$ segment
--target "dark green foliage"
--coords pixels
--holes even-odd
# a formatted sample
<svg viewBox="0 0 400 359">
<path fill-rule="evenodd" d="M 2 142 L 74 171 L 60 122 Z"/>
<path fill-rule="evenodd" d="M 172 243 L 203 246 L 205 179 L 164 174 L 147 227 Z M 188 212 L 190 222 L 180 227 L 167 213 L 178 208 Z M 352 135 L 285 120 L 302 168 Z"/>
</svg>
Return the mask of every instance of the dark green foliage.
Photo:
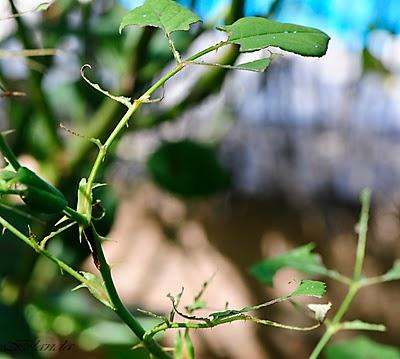
<svg viewBox="0 0 400 359">
<path fill-rule="evenodd" d="M 380 344 L 364 336 L 360 336 L 349 341 L 343 342 L 329 346 L 327 350 L 327 359 L 400 359 L 400 350 L 390 346 Z"/>
<path fill-rule="evenodd" d="M 230 182 L 230 178 L 226 169 L 222 166 L 218 160 L 214 149 L 206 145 L 194 142 L 190 140 L 185 140 L 178 142 L 167 142 L 161 145 L 150 157 L 148 161 L 148 170 L 153 180 L 164 189 L 175 194 L 186 197 L 203 196 L 211 195 L 228 188 Z"/>
<path fill-rule="evenodd" d="M 22 198 L 26 204 L 28 204 L 32 209 L 48 214 L 60 212 L 67 206 L 67 202 L 64 196 L 60 191 L 43 180 L 32 171 L 25 167 L 20 167 L 15 178 L 17 182 L 23 185 L 26 185 L 26 193 Z"/>
<path fill-rule="evenodd" d="M 35 338 L 21 308 L 17 306 L 10 306 L 0 303 L 0 352 L 11 354 L 15 358 L 37 358 L 35 346 Z"/>
</svg>

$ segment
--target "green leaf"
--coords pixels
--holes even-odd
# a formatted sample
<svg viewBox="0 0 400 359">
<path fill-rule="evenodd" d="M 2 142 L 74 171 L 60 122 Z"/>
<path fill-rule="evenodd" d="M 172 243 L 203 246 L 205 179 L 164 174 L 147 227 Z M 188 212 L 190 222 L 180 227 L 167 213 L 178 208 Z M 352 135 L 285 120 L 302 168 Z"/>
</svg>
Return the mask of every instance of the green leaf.
<svg viewBox="0 0 400 359">
<path fill-rule="evenodd" d="M 353 321 L 343 322 L 341 325 L 341 329 L 346 330 L 360 330 L 377 331 L 382 332 L 386 331 L 386 327 L 385 326 L 381 324 L 377 324 L 367 323 L 360 320 L 355 320 Z"/>
<path fill-rule="evenodd" d="M 180 331 L 179 330 L 176 334 L 175 338 L 174 353 L 174 359 L 183 359 L 183 346 L 182 335 Z"/>
<path fill-rule="evenodd" d="M 272 257 L 261 262 L 257 263 L 250 268 L 250 273 L 254 275 L 261 283 L 271 286 L 273 286 L 273 279 L 276 273 L 281 269 L 287 267 L 296 269 L 308 274 L 317 275 L 328 275 L 329 273 L 328 269 L 324 267 L 321 263 L 320 257 L 312 252 L 315 246 L 315 245 L 311 243 L 295 249 L 278 256 Z"/>
<path fill-rule="evenodd" d="M 384 76 L 390 74 L 390 70 L 376 57 L 367 49 L 369 48 L 364 48 L 362 54 L 362 70 L 363 74 L 370 72 L 374 72 Z"/>
<path fill-rule="evenodd" d="M 189 331 L 187 330 L 186 329 L 184 337 L 186 349 L 186 358 L 189 359 L 195 359 L 195 353 L 193 344 L 189 334 Z"/>
<path fill-rule="evenodd" d="M 257 72 L 264 72 L 269 66 L 274 59 L 280 55 L 273 54 L 272 56 L 268 58 L 264 58 L 245 63 L 237 65 L 229 65 L 216 63 L 200 62 L 193 61 L 192 63 L 198 65 L 202 65 L 211 66 L 232 70 L 241 70 Z"/>
<path fill-rule="evenodd" d="M 327 348 L 326 355 L 327 359 L 400 359 L 400 350 L 394 347 L 378 343 L 364 336 L 360 336 L 356 338 L 345 342 L 331 345 Z"/>
<path fill-rule="evenodd" d="M 322 31 L 314 28 L 291 24 L 281 23 L 261 17 L 246 17 L 238 20 L 234 23 L 229 25 L 216 28 L 229 33 L 228 42 L 240 45 L 240 52 L 250 52 L 260 50 L 272 46 L 281 48 L 283 50 L 306 56 L 322 56 L 326 53 L 328 44 L 330 37 Z"/>
<path fill-rule="evenodd" d="M 383 276 L 385 281 L 399 280 L 400 278 L 400 260 L 397 260 L 394 264 L 392 268 L 385 274 Z"/>
<path fill-rule="evenodd" d="M 80 272 L 86 280 L 86 282 L 79 285 L 72 290 L 76 290 L 82 288 L 87 288 L 93 296 L 105 305 L 113 309 L 115 309 L 113 305 L 106 289 L 103 281 L 92 273 L 88 272 Z"/>
<path fill-rule="evenodd" d="M 234 66 L 236 69 L 243 70 L 258 72 L 263 72 L 268 68 L 271 63 L 271 59 L 267 58 L 262 58 L 264 59 L 260 59 L 246 63 L 240 64 L 236 66 Z"/>
<path fill-rule="evenodd" d="M 325 294 L 326 290 L 326 284 L 322 282 L 318 281 L 310 280 L 302 280 L 299 285 L 291 295 L 291 297 L 300 296 L 311 296 L 320 298 Z"/>
<path fill-rule="evenodd" d="M 173 32 L 181 30 L 185 31 L 189 30 L 191 24 L 201 21 L 199 17 L 189 10 L 172 0 L 146 0 L 143 5 L 136 8 L 123 17 L 119 30 L 120 32 L 127 26 L 133 25 L 142 26 L 151 26 L 160 28 L 168 35 Z"/>
</svg>

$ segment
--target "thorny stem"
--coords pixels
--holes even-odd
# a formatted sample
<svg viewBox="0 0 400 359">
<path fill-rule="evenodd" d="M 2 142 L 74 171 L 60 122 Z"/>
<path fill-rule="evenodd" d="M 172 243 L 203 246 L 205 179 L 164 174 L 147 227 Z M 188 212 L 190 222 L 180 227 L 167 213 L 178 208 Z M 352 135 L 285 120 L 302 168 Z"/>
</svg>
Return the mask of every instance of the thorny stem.
<svg viewBox="0 0 400 359">
<path fill-rule="evenodd" d="M 93 236 L 96 248 L 96 255 L 99 262 L 99 269 L 111 301 L 117 314 L 143 343 L 147 350 L 157 358 L 165 359 L 169 359 L 172 357 L 164 351 L 151 337 L 146 338 L 144 329 L 134 316 L 128 310 L 121 300 L 119 296 L 112 278 L 111 271 L 104 254 L 101 244 L 101 238 L 97 233 L 93 225 L 87 229 Z"/>
<path fill-rule="evenodd" d="M 67 217 L 81 225 L 82 225 L 85 227 L 89 225 L 87 218 L 83 215 L 75 210 L 67 206 L 67 207 L 64 208 L 63 212 Z"/>
<path fill-rule="evenodd" d="M 169 355 L 164 352 L 152 338 L 144 338 L 145 334 L 145 331 L 138 321 L 134 318 L 119 298 L 112 279 L 110 268 L 105 258 L 100 242 L 100 238 L 93 227 L 91 227 L 96 243 L 97 254 L 100 264 L 100 270 L 108 293 L 116 312 L 121 318 L 143 342 L 146 347 L 155 357 L 163 359 L 172 359 Z M 40 246 L 34 238 L 30 238 L 21 232 L 2 217 L 0 217 L 0 224 L 28 245 L 36 252 L 46 257 L 52 261 L 63 271 L 67 273 L 88 287 L 90 287 L 90 283 L 85 277 L 62 261 Z"/>
<path fill-rule="evenodd" d="M 110 269 L 101 246 L 101 239 L 91 224 L 91 219 L 84 216 L 68 206 L 63 211 L 63 213 L 92 232 L 96 249 L 94 255 L 96 255 L 98 262 L 98 266 L 105 284 L 108 293 L 117 313 L 120 317 L 141 340 L 148 350 L 157 358 L 171 358 L 150 336 L 146 338 L 144 329 L 128 310 L 122 302 L 118 294 L 113 281 Z M 176 67 L 165 75 L 154 84 L 138 99 L 134 101 L 120 121 L 111 133 L 105 143 L 101 145 L 97 156 L 87 181 L 86 192 L 87 197 L 91 198 L 95 178 L 105 158 L 110 147 L 122 131 L 127 124 L 132 115 L 140 108 L 143 103 L 150 102 L 150 97 L 170 79 L 184 68 L 192 61 L 227 44 L 227 42 L 220 42 L 190 57 L 184 62 L 179 62 Z M 87 280 L 84 277 L 60 260 L 52 255 L 35 241 L 30 239 L 2 218 L 0 216 L 0 223 L 37 252 L 47 257 L 55 263 L 62 269 L 82 283 L 87 284 Z M 0 137 L 0 149 L 15 170 L 19 169 L 20 165 L 14 154 L 5 141 L 2 134 Z"/>
<path fill-rule="evenodd" d="M 326 331 L 317 344 L 309 358 L 310 359 L 317 359 L 326 345 L 334 334 L 341 329 L 341 321 L 343 317 L 348 310 L 354 298 L 362 286 L 362 269 L 364 261 L 367 237 L 370 202 L 371 195 L 369 190 L 364 190 L 361 195 L 361 204 L 362 202 L 360 219 L 358 225 L 358 238 L 356 256 L 353 275 L 348 291 L 339 308 L 331 321 L 326 321 Z"/>
<path fill-rule="evenodd" d="M 63 271 L 67 273 L 76 279 L 80 282 L 84 284 L 88 284 L 88 281 L 79 273 L 69 266 L 64 262 L 60 260 L 45 249 L 40 247 L 40 246 L 34 239 L 30 238 L 21 232 L 11 224 L 2 217 L 0 217 L 0 224 L 8 230 L 13 234 L 24 242 L 39 254 L 43 255 L 52 261 Z"/>
<path fill-rule="evenodd" d="M 190 57 L 185 61 L 179 63 L 169 72 L 161 78 L 146 91 L 139 99 L 135 100 L 109 136 L 105 143 L 100 148 L 88 178 L 86 192 L 87 198 L 91 198 L 91 195 L 95 179 L 103 161 L 105 158 L 110 147 L 123 130 L 134 113 L 140 108 L 142 104 L 148 102 L 151 96 L 171 78 L 185 68 L 191 62 L 201 57 L 206 54 L 216 50 L 228 44 L 225 40 L 219 43 L 201 51 Z"/>
<path fill-rule="evenodd" d="M 105 158 L 110 147 L 121 133 L 134 113 L 140 108 L 143 103 L 149 102 L 151 96 L 171 78 L 183 69 L 190 62 L 208 53 L 216 50 L 223 46 L 227 45 L 227 42 L 220 42 L 190 57 L 187 61 L 178 63 L 175 68 L 162 77 L 154 84 L 138 99 L 134 101 L 125 114 L 111 133 L 104 144 L 100 146 L 99 151 L 89 175 L 86 187 L 86 194 L 87 198 L 92 198 L 92 192 L 96 176 Z M 145 330 L 124 305 L 119 296 L 114 284 L 109 266 L 104 255 L 101 244 L 101 240 L 95 230 L 93 225 L 88 229 L 92 231 L 96 247 L 96 254 L 100 271 L 109 295 L 115 308 L 117 313 L 120 317 L 143 343 L 149 351 L 157 358 L 171 358 L 152 338 L 145 337 Z"/>
<path fill-rule="evenodd" d="M 221 325 L 237 321 L 244 321 L 248 320 L 256 323 L 274 327 L 278 328 L 291 330 L 298 331 L 310 331 L 315 329 L 319 327 L 322 323 L 317 323 L 311 326 L 307 327 L 299 327 L 287 325 L 280 323 L 268 320 L 259 319 L 247 314 L 238 314 L 238 315 L 226 317 L 227 318 L 218 318 L 211 320 L 207 323 L 183 322 L 165 322 L 161 324 L 149 331 L 145 335 L 145 339 L 154 337 L 157 333 L 165 331 L 169 329 L 177 329 L 181 328 L 192 329 L 197 329 L 212 328 Z"/>
</svg>

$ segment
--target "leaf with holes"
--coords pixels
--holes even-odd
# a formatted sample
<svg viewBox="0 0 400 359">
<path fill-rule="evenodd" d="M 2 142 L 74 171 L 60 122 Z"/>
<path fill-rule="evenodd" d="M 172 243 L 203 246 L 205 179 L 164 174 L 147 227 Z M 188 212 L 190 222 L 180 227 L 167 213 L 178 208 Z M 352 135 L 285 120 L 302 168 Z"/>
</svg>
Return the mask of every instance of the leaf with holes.
<svg viewBox="0 0 400 359">
<path fill-rule="evenodd" d="M 240 52 L 250 52 L 260 50 L 272 46 L 280 48 L 286 51 L 305 56 L 321 57 L 326 53 L 330 37 L 322 31 L 314 28 L 291 24 L 278 22 L 260 17 L 246 17 L 238 20 L 234 23 L 230 25 L 219 27 L 217 29 L 229 33 L 228 42 L 240 45 Z"/>
<path fill-rule="evenodd" d="M 120 32 L 127 26 L 135 25 L 140 26 L 151 26 L 160 28 L 168 35 L 173 32 L 181 30 L 185 31 L 189 30 L 191 24 L 198 22 L 200 18 L 192 12 L 172 0 L 146 0 L 143 5 L 136 8 L 123 17 L 119 30 Z"/>
<path fill-rule="evenodd" d="M 291 297 L 300 296 L 311 296 L 320 298 L 325 294 L 326 290 L 326 284 L 322 282 L 318 281 L 310 280 L 302 280 L 299 285 L 295 290 L 295 291 L 291 293 Z"/>
</svg>

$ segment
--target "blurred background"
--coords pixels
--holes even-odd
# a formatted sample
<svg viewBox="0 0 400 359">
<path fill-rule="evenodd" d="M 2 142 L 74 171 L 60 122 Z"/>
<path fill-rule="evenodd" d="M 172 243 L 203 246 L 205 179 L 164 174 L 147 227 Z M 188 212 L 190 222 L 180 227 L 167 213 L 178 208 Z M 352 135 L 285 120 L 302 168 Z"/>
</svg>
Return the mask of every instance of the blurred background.
<svg viewBox="0 0 400 359">
<path fill-rule="evenodd" d="M 145 106 L 136 116 L 106 160 L 101 177 L 109 185 L 95 191 L 106 214 L 98 222 L 99 232 L 111 240 L 104 245 L 122 298 L 132 309 L 143 308 L 159 313 L 168 313 L 171 306 L 167 293 L 177 294 L 184 287 L 183 304 L 190 303 L 205 281 L 212 279 L 204 295 L 209 310 L 223 309 L 227 301 L 235 309 L 287 294 L 305 274 L 291 270 L 280 271 L 272 288 L 265 287 L 249 274 L 249 268 L 262 259 L 313 242 L 326 265 L 351 276 L 356 243 L 355 225 L 359 215 L 359 194 L 366 186 L 372 190 L 373 202 L 365 273 L 376 276 L 388 270 L 400 255 L 399 227 L 400 191 L 400 2 L 396 0 L 232 0 L 180 0 L 205 20 L 186 33 L 173 33 L 178 50 L 187 55 L 222 40 L 223 34 L 212 29 L 218 24 L 231 23 L 243 15 L 263 16 L 321 29 L 332 37 L 326 57 L 308 58 L 283 53 L 265 73 L 228 72 L 220 68 L 190 68 L 173 79 L 165 86 L 162 102 Z M 44 7 L 41 0 L 0 1 L 0 129 L 15 131 L 6 137 L 22 162 L 59 187 L 74 206 L 79 179 L 88 175 L 97 149 L 88 138 L 105 139 L 125 110 L 89 86 L 80 76 L 80 67 L 87 62 L 93 67 L 86 75 L 113 93 L 134 98 L 174 65 L 164 34 L 153 29 L 129 27 L 119 34 L 118 27 L 123 15 L 143 1 L 78 0 L 56 0 Z M 147 358 L 140 350 L 132 351 L 135 339 L 127 328 L 84 289 L 71 291 L 77 284 L 44 258 L 40 258 L 6 231 L 0 242 L 0 353 L 0 358 Z M 242 323 L 192 333 L 198 358 L 306 358 L 323 332 L 322 328 L 308 333 L 290 332 Z M 392 282 L 363 290 L 352 306 L 347 318 L 387 324 L 387 333 L 368 335 L 374 341 L 395 347 L 393 357 L 400 358 L 400 284 Z M 49 249 L 75 268 L 94 271 L 86 244 L 79 243 L 76 227 L 49 243 Z M 9 205 L 30 213 L 21 203 L 3 198 L 0 214 L 26 233 L 28 227 L 39 239 L 48 233 L 59 218 L 44 216 L 33 219 L 10 210 Z M 307 325 L 307 319 L 287 304 L 260 312 L 259 316 L 295 325 Z M 209 56 L 209 60 L 230 64 L 260 57 L 259 53 L 241 56 L 234 47 Z M 343 286 L 328 280 L 328 298 L 336 309 L 346 291 Z M 358 333 L 346 333 L 335 338 L 335 343 L 350 339 Z M 160 339 L 171 347 L 175 333 L 168 333 Z M 154 319 L 141 319 L 147 328 L 155 324 Z M 47 344 L 58 344 L 58 350 L 48 350 Z"/>
</svg>

